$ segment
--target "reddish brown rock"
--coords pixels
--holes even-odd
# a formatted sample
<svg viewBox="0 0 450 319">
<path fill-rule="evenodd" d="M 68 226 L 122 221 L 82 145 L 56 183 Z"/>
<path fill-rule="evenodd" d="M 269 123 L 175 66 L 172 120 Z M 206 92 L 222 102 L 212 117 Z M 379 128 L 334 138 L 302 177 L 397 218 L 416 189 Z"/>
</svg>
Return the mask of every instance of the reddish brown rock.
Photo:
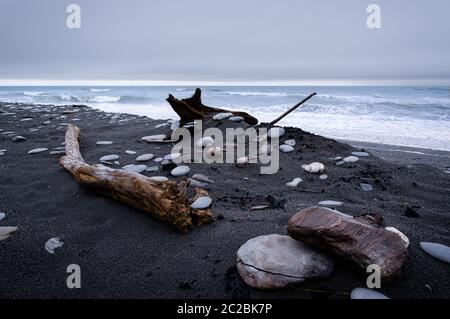
<svg viewBox="0 0 450 319">
<path fill-rule="evenodd" d="M 305 209 L 291 217 L 288 224 L 288 231 L 291 237 L 305 242 L 315 247 L 320 248 L 331 253 L 356 266 L 365 272 L 368 265 L 373 264 L 379 265 L 381 269 L 381 279 L 388 280 L 399 274 L 408 257 L 407 246 L 401 236 L 394 232 L 386 230 L 376 223 L 363 218 L 356 218 L 325 208 L 314 207 Z"/>
</svg>

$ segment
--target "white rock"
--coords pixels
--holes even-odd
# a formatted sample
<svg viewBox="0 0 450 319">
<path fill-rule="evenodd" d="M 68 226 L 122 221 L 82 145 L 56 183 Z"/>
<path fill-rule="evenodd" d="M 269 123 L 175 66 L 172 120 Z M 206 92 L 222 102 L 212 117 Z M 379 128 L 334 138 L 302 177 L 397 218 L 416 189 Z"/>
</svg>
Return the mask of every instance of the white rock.
<svg viewBox="0 0 450 319">
<path fill-rule="evenodd" d="M 241 116 L 232 116 L 228 118 L 229 121 L 236 122 L 240 122 L 244 120 L 245 119 Z"/>
<path fill-rule="evenodd" d="M 127 165 L 122 168 L 123 169 L 130 172 L 141 173 L 145 171 L 146 171 L 147 167 L 146 165 L 139 165 L 129 164 L 131 165 Z"/>
<path fill-rule="evenodd" d="M 282 137 L 285 133 L 285 129 L 280 127 L 274 127 L 270 129 L 269 129 L 268 133 L 268 137 L 273 138 L 277 138 Z"/>
<path fill-rule="evenodd" d="M 136 161 L 141 162 L 151 160 L 154 156 L 153 154 L 149 153 L 147 154 L 143 154 L 139 156 L 135 159 Z"/>
<path fill-rule="evenodd" d="M 206 137 L 201 138 L 197 141 L 195 145 L 199 148 L 203 148 L 207 146 L 207 145 L 214 144 L 214 139 L 211 137 L 210 136 L 206 136 Z"/>
<path fill-rule="evenodd" d="M 303 181 L 301 178 L 295 178 L 290 182 L 286 183 L 286 186 L 295 188 L 296 187 Z"/>
<path fill-rule="evenodd" d="M 191 208 L 196 209 L 205 209 L 209 207 L 211 205 L 212 201 L 210 197 L 204 196 L 202 196 L 198 198 L 191 204 Z"/>
<path fill-rule="evenodd" d="M 141 138 L 141 140 L 149 142 L 156 141 L 158 141 L 166 139 L 167 135 L 165 134 L 157 134 L 155 135 L 145 136 Z"/>
<path fill-rule="evenodd" d="M 13 143 L 14 142 L 17 142 L 26 141 L 26 138 L 22 136 L 19 135 L 12 138 Z"/>
<path fill-rule="evenodd" d="M 189 178 L 188 179 L 190 182 L 189 186 L 196 187 L 202 187 L 202 188 L 207 186 L 209 184 L 207 183 L 201 182 L 195 179 Z"/>
<path fill-rule="evenodd" d="M 175 167 L 171 172 L 171 175 L 174 176 L 180 176 L 185 175 L 189 173 L 190 169 L 188 166 L 183 165 Z"/>
<path fill-rule="evenodd" d="M 352 152 L 351 154 L 358 157 L 366 157 L 370 156 L 370 154 L 366 152 Z"/>
<path fill-rule="evenodd" d="M 368 191 L 372 191 L 373 189 L 373 187 L 369 184 L 364 183 L 360 183 L 360 186 L 362 190 L 368 192 Z"/>
<path fill-rule="evenodd" d="M 48 240 L 45 245 L 45 249 L 51 254 L 54 254 L 55 249 L 62 247 L 65 244 L 59 239 L 61 238 L 52 238 Z"/>
<path fill-rule="evenodd" d="M 2 221 L 6 216 L 6 214 L 2 212 L 0 212 L 0 221 Z"/>
<path fill-rule="evenodd" d="M 146 171 L 148 172 L 152 172 L 160 170 L 159 169 L 159 167 L 157 166 L 149 166 L 151 167 L 147 167 Z"/>
<path fill-rule="evenodd" d="M 113 141 L 98 141 L 97 140 L 96 145 L 109 145 L 113 144 Z"/>
<path fill-rule="evenodd" d="M 216 120 L 223 120 L 232 116 L 234 115 L 231 113 L 225 112 L 221 112 L 223 113 L 219 113 L 213 116 L 213 119 Z"/>
<path fill-rule="evenodd" d="M 249 240 L 243 245 L 239 249 L 237 253 L 237 268 L 240 275 L 247 284 L 252 287 L 262 289 L 272 289 L 283 288 L 295 284 L 300 283 L 308 279 L 326 277 L 330 275 L 333 269 L 333 262 L 331 258 L 317 251 L 300 241 L 295 240 L 289 236 L 285 236 L 276 234 L 261 236 Z"/>
<path fill-rule="evenodd" d="M 410 241 L 408 237 L 403 233 L 396 228 L 394 227 L 385 227 L 386 230 L 393 232 L 399 235 L 405 244 L 406 248 L 408 248 L 409 247 Z"/>
<path fill-rule="evenodd" d="M 326 206 L 340 206 L 344 203 L 343 202 L 331 200 L 323 200 L 325 201 L 321 201 L 317 204 L 319 205 Z"/>
<path fill-rule="evenodd" d="M 180 153 L 172 153 L 170 154 L 169 154 L 163 157 L 165 158 L 162 158 L 166 160 L 170 160 L 172 161 L 177 158 L 183 155 Z"/>
<path fill-rule="evenodd" d="M 423 250 L 432 256 L 438 259 L 447 263 L 450 263 L 450 247 L 446 246 L 442 244 L 426 242 L 421 242 L 420 245 Z"/>
<path fill-rule="evenodd" d="M 103 156 L 100 159 L 100 161 L 113 161 L 119 159 L 119 156 L 114 154 L 109 155 Z"/>
<path fill-rule="evenodd" d="M 6 226 L 2 226 L 4 227 L 0 227 L 0 241 L 7 239 L 8 237 L 16 231 L 17 231 L 18 228 L 16 227 Z"/>
<path fill-rule="evenodd" d="M 320 175 L 319 178 L 321 180 L 326 180 L 328 177 L 328 175 L 324 174 L 322 175 Z"/>
<path fill-rule="evenodd" d="M 286 140 L 284 143 L 284 144 L 294 147 L 296 144 L 296 140 L 294 139 L 288 139 L 290 140 Z"/>
<path fill-rule="evenodd" d="M 135 151 L 127 150 L 124 152 L 129 155 L 133 155 L 137 153 Z"/>
<path fill-rule="evenodd" d="M 40 153 L 46 151 L 48 151 L 48 148 L 35 148 L 37 149 L 33 149 L 29 151 L 28 150 L 28 154 L 33 154 Z"/>
<path fill-rule="evenodd" d="M 306 172 L 313 173 L 320 173 L 324 171 L 325 169 L 325 165 L 319 162 L 314 162 L 312 163 L 307 165 L 303 165 L 301 166 Z"/>
<path fill-rule="evenodd" d="M 159 157 L 157 158 L 156 159 L 155 157 L 154 162 L 160 162 L 164 160 L 163 158 Z"/>
<path fill-rule="evenodd" d="M 284 153 L 292 152 L 295 149 L 291 146 L 286 144 L 284 144 L 279 147 L 280 151 L 282 151 Z"/>
<path fill-rule="evenodd" d="M 349 156 L 345 158 L 344 157 L 343 162 L 348 163 L 354 163 L 360 160 L 359 159 L 359 158 L 355 156 Z"/>
<path fill-rule="evenodd" d="M 351 293 L 350 299 L 355 299 L 391 299 L 389 298 L 383 294 L 373 289 L 361 288 L 355 288 Z"/>
<path fill-rule="evenodd" d="M 197 174 L 199 173 L 192 175 L 192 178 L 202 182 L 213 183 L 214 181 L 210 179 L 206 176 L 202 174 Z"/>
<path fill-rule="evenodd" d="M 168 181 L 168 178 L 164 176 L 153 176 L 149 178 L 150 180 L 158 182 L 163 182 Z"/>
</svg>

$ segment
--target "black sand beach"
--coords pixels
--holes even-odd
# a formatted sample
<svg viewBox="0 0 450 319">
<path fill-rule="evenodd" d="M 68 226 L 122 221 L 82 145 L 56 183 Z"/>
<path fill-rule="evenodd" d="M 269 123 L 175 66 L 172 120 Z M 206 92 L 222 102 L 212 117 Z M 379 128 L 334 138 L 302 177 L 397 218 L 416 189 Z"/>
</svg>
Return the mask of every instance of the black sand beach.
<svg viewBox="0 0 450 319">
<path fill-rule="evenodd" d="M 76 113 L 63 115 L 64 107 L 40 106 L 0 103 L 0 150 L 7 150 L 0 157 L 0 212 L 6 213 L 6 218 L 0 222 L 0 226 L 17 226 L 19 230 L 6 240 L 0 242 L 0 298 L 226 298 L 237 297 L 260 298 L 348 298 L 353 288 L 365 286 L 366 278 L 344 265 L 338 264 L 330 278 L 306 282 L 296 288 L 273 291 L 261 291 L 247 287 L 237 274 L 235 266 L 237 248 L 255 236 L 274 233 L 286 234 L 287 221 L 293 214 L 322 200 L 335 200 L 345 202 L 338 210 L 353 215 L 374 212 L 382 214 L 386 225 L 396 227 L 410 238 L 409 259 L 401 276 L 382 287 L 381 291 L 392 298 L 449 298 L 450 266 L 424 253 L 418 244 L 422 241 L 450 244 L 450 176 L 450 153 L 407 149 L 432 155 L 395 151 L 389 146 L 350 142 L 358 148 L 293 128 L 287 128 L 283 139 L 296 139 L 297 145 L 292 153 L 280 153 L 280 171 L 275 175 L 259 175 L 258 164 L 240 168 L 230 164 L 190 164 L 191 173 L 202 173 L 216 182 L 209 184 L 208 190 L 213 200 L 213 212 L 217 219 L 214 223 L 195 229 L 187 234 L 181 234 L 149 216 L 79 186 L 58 163 L 60 155 L 50 155 L 49 151 L 28 155 L 29 150 L 42 147 L 52 149 L 60 146 L 64 139 L 65 123 L 74 123 L 82 129 L 81 152 L 88 163 L 97 163 L 102 155 L 119 154 L 120 166 L 134 163 L 137 155 L 147 153 L 163 156 L 170 153 L 172 144 L 149 144 L 140 140 L 142 136 L 161 133 L 166 129 L 154 127 L 167 121 L 121 114 L 109 114 L 89 108 L 75 108 Z M 82 289 L 66 288 L 66 267 L 70 264 L 80 264 L 82 276 Z M 353 151 L 363 149 L 372 154 L 352 164 L 336 167 L 334 157 L 349 156 Z M 325 164 L 328 179 L 324 180 L 304 172 L 301 166 L 318 160 Z M 249 207 L 268 204 L 268 195 L 286 201 L 285 208 L 250 211 Z M 65 245 L 50 255 L 44 248 L 46 240 L 59 236 Z M 299 176 L 304 180 L 298 188 L 290 189 L 284 184 Z M 360 182 L 372 184 L 374 190 L 366 193 L 360 189 Z M 23 135 L 27 141 L 13 142 L 12 136 Z M 100 140 L 114 141 L 112 145 L 95 145 Z M 407 209 L 416 211 L 419 217 L 405 215 Z M 145 175 L 170 175 L 162 170 Z M 126 155 L 125 150 L 137 151 L 136 155 Z"/>
</svg>

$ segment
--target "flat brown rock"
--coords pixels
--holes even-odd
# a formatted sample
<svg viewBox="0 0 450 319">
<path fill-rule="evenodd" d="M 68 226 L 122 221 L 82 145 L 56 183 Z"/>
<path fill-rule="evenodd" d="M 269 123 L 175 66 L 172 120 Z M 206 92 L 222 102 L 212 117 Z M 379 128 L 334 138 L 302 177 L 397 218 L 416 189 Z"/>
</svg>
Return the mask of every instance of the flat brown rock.
<svg viewBox="0 0 450 319">
<path fill-rule="evenodd" d="M 369 222 L 361 218 L 356 218 L 325 208 L 314 207 L 305 209 L 291 217 L 288 224 L 288 231 L 291 237 L 305 242 L 315 247 L 320 248 L 354 264 L 365 272 L 368 265 L 375 264 L 380 266 L 382 279 L 388 280 L 400 273 L 402 267 L 408 257 L 407 246 L 403 239 L 396 233 L 385 229 L 374 223 Z"/>
</svg>

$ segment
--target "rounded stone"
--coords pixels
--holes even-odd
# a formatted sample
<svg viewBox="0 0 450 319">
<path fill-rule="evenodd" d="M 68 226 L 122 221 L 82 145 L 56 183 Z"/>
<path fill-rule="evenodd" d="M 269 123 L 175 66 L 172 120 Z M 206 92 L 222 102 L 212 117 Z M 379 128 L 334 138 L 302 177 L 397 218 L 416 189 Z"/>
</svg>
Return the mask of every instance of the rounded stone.
<svg viewBox="0 0 450 319">
<path fill-rule="evenodd" d="M 120 158 L 118 157 L 120 156 L 113 154 L 109 155 L 101 156 L 100 161 L 114 161 Z"/>
<path fill-rule="evenodd" d="M 191 204 L 191 208 L 196 209 L 204 209 L 208 208 L 211 204 L 212 203 L 212 199 L 211 198 L 206 196 L 203 196 L 198 198 Z"/>
<path fill-rule="evenodd" d="M 171 172 L 171 175 L 176 177 L 179 176 L 185 175 L 189 173 L 190 169 L 188 166 L 183 165 L 175 167 Z"/>
<path fill-rule="evenodd" d="M 285 133 L 285 129 L 280 127 L 274 127 L 270 129 L 269 129 L 268 133 L 268 137 L 273 138 L 277 138 L 282 137 Z"/>
<path fill-rule="evenodd" d="M 381 293 L 374 290 L 375 289 L 359 288 L 355 288 L 351 293 L 351 299 L 390 299 L 390 298 Z"/>
<path fill-rule="evenodd" d="M 28 150 L 28 154 L 33 154 L 40 153 L 46 151 L 48 151 L 48 148 L 35 148 L 37 149 L 33 149 L 29 151 Z"/>
<path fill-rule="evenodd" d="M 153 154 L 149 153 L 147 154 L 143 154 L 137 157 L 135 160 L 139 162 L 142 162 L 151 160 L 154 156 Z"/>
<path fill-rule="evenodd" d="M 282 151 L 284 153 L 288 153 L 293 151 L 295 149 L 291 146 L 286 144 L 284 144 L 279 147 L 280 151 Z"/>
</svg>

